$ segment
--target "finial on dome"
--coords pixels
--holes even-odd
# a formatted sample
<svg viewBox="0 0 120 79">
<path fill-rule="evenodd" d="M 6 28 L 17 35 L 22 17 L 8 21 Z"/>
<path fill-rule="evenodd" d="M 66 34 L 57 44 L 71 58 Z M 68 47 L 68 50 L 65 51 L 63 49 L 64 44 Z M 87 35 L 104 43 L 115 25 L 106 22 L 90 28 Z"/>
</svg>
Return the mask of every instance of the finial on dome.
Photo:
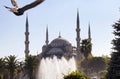
<svg viewBox="0 0 120 79">
<path fill-rule="evenodd" d="M 61 38 L 61 32 L 59 32 L 59 38 Z"/>
</svg>

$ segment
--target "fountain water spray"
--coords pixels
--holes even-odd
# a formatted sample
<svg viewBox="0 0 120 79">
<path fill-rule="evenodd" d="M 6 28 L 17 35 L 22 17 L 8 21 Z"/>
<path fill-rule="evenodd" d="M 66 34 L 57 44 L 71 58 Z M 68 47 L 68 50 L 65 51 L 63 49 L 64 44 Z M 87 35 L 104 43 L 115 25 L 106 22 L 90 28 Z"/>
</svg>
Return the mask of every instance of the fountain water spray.
<svg viewBox="0 0 120 79">
<path fill-rule="evenodd" d="M 74 57 L 73 57 L 68 60 L 67 60 L 63 57 L 60 59 L 59 60 L 56 56 L 52 58 L 48 58 L 44 59 L 44 58 L 41 60 L 39 68 L 38 73 L 37 79 L 63 79 L 63 76 L 71 72 L 76 70 L 76 65 Z"/>
</svg>

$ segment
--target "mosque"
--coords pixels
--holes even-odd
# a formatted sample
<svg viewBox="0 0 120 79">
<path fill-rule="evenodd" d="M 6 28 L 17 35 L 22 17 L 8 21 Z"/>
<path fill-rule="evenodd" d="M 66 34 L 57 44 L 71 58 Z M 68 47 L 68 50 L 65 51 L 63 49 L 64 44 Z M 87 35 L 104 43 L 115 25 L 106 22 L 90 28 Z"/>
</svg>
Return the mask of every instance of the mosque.
<svg viewBox="0 0 120 79">
<path fill-rule="evenodd" d="M 44 57 L 50 57 L 57 56 L 59 58 L 63 57 L 61 56 L 70 57 L 74 56 L 78 59 L 84 58 L 83 57 L 83 55 L 80 50 L 81 46 L 80 45 L 81 40 L 80 35 L 80 28 L 79 15 L 79 11 L 77 11 L 76 27 L 76 46 L 72 46 L 72 44 L 67 40 L 60 36 L 62 35 L 59 34 L 58 38 L 56 38 L 49 43 L 48 34 L 48 28 L 46 28 L 46 36 L 45 45 L 43 45 L 42 50 L 42 52 L 37 56 Z M 25 56 L 29 55 L 29 51 L 30 53 L 29 48 L 29 31 L 28 18 L 26 18 L 26 24 L 25 39 Z M 91 43 L 91 35 L 90 26 L 89 24 L 88 34 L 88 38 L 90 41 Z"/>
</svg>

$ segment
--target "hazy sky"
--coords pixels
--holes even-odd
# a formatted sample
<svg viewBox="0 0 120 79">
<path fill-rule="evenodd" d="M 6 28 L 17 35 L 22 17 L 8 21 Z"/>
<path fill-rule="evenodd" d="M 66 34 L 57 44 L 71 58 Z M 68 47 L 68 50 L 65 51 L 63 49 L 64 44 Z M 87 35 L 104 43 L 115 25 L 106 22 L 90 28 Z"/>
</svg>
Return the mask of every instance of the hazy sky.
<svg viewBox="0 0 120 79">
<path fill-rule="evenodd" d="M 20 58 L 24 57 L 24 46 L 25 36 L 24 34 L 25 30 L 25 26 L 26 14 L 28 14 L 29 21 L 30 41 L 30 54 L 35 55 L 41 52 L 42 47 L 45 43 L 45 39 L 46 25 L 48 25 L 49 33 L 49 42 L 58 37 L 59 33 L 60 32 L 61 32 L 61 36 L 69 41 L 74 46 L 76 46 L 76 30 L 75 32 L 76 26 L 76 21 L 77 7 L 79 10 L 80 21 L 81 35 L 81 39 L 87 38 L 88 36 L 88 23 L 90 22 L 91 27 L 92 41 L 93 45 L 92 54 L 95 56 L 108 55 L 110 54 L 112 50 L 111 51 L 112 46 L 111 41 L 113 38 L 112 30 L 113 32 L 112 24 L 118 20 L 120 16 L 119 8 L 120 6 L 120 0 L 46 0 L 41 4 L 36 7 L 25 12 L 24 15 L 20 16 L 16 16 L 3 7 L 5 5 L 12 7 L 10 0 L 0 0 L 0 57 L 2 57 L 10 55 L 15 55 Z M 21 7 L 25 5 L 34 1 L 35 0 L 17 0 L 19 7 Z"/>
</svg>

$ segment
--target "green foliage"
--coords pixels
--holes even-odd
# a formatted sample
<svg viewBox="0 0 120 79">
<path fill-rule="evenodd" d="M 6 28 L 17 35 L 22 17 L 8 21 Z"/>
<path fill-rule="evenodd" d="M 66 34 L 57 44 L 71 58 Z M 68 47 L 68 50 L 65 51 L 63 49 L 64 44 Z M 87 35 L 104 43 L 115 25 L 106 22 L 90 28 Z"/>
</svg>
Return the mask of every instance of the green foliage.
<svg viewBox="0 0 120 79">
<path fill-rule="evenodd" d="M 35 56 L 30 55 L 26 57 L 24 65 L 24 69 L 25 75 L 27 74 L 28 75 L 30 79 L 34 79 L 35 78 L 35 74 L 37 67 L 39 63 L 39 61 L 36 56 Z"/>
<path fill-rule="evenodd" d="M 102 71 L 100 70 L 105 70 L 106 68 L 106 64 L 105 60 L 101 57 L 95 57 L 91 59 L 89 65 L 92 67 L 90 68 L 94 70 L 94 72 L 97 72 L 95 73 Z"/>
<path fill-rule="evenodd" d="M 88 74 L 90 74 L 92 69 L 90 67 L 89 68 L 90 60 L 84 59 L 81 63 L 81 67 L 83 72 L 88 76 L 90 75 Z"/>
<path fill-rule="evenodd" d="M 77 71 L 74 71 L 68 74 L 69 75 L 64 75 L 64 79 L 91 79 L 86 77 L 86 76 L 81 73 Z"/>
<path fill-rule="evenodd" d="M 81 51 L 86 59 L 93 57 L 92 56 L 91 52 L 92 50 L 92 45 L 89 39 L 84 39 L 83 41 L 82 39 L 81 47 Z"/>
<path fill-rule="evenodd" d="M 93 57 L 93 58 L 86 60 L 86 59 L 81 62 L 81 66 L 84 73 L 88 76 L 92 75 L 93 74 L 99 75 L 100 72 L 105 70 L 107 67 L 107 63 L 108 61 L 102 57 Z"/>
<path fill-rule="evenodd" d="M 8 56 L 4 58 L 0 58 L 0 79 L 13 79 L 17 77 L 15 76 L 19 76 L 18 75 L 21 71 L 25 73 L 25 76 L 27 74 L 30 78 L 31 79 L 35 79 L 35 75 L 37 71 L 36 71 L 39 65 L 37 64 L 39 64 L 39 60 L 38 57 L 30 55 L 26 57 L 25 62 L 19 62 L 16 57 L 15 55 L 11 55 L 9 56 Z"/>
<path fill-rule="evenodd" d="M 113 47 L 112 49 L 115 51 L 112 52 L 110 61 L 107 75 L 106 74 L 106 79 L 119 79 L 120 77 L 120 20 L 113 25 L 114 30 L 113 35 L 114 33 L 115 37 L 112 41 Z"/>
<path fill-rule="evenodd" d="M 5 59 L 6 67 L 9 72 L 10 78 L 10 79 L 14 79 L 15 72 L 18 66 L 18 60 L 17 60 L 15 55 L 11 55 L 7 57 L 5 57 Z"/>
<path fill-rule="evenodd" d="M 99 79 L 104 79 L 107 72 L 107 70 L 104 70 L 100 72 L 100 76 L 101 78 Z"/>
<path fill-rule="evenodd" d="M 5 60 L 2 58 L 0 58 L 0 79 L 4 78 L 3 77 L 3 73 L 5 69 Z"/>
</svg>

